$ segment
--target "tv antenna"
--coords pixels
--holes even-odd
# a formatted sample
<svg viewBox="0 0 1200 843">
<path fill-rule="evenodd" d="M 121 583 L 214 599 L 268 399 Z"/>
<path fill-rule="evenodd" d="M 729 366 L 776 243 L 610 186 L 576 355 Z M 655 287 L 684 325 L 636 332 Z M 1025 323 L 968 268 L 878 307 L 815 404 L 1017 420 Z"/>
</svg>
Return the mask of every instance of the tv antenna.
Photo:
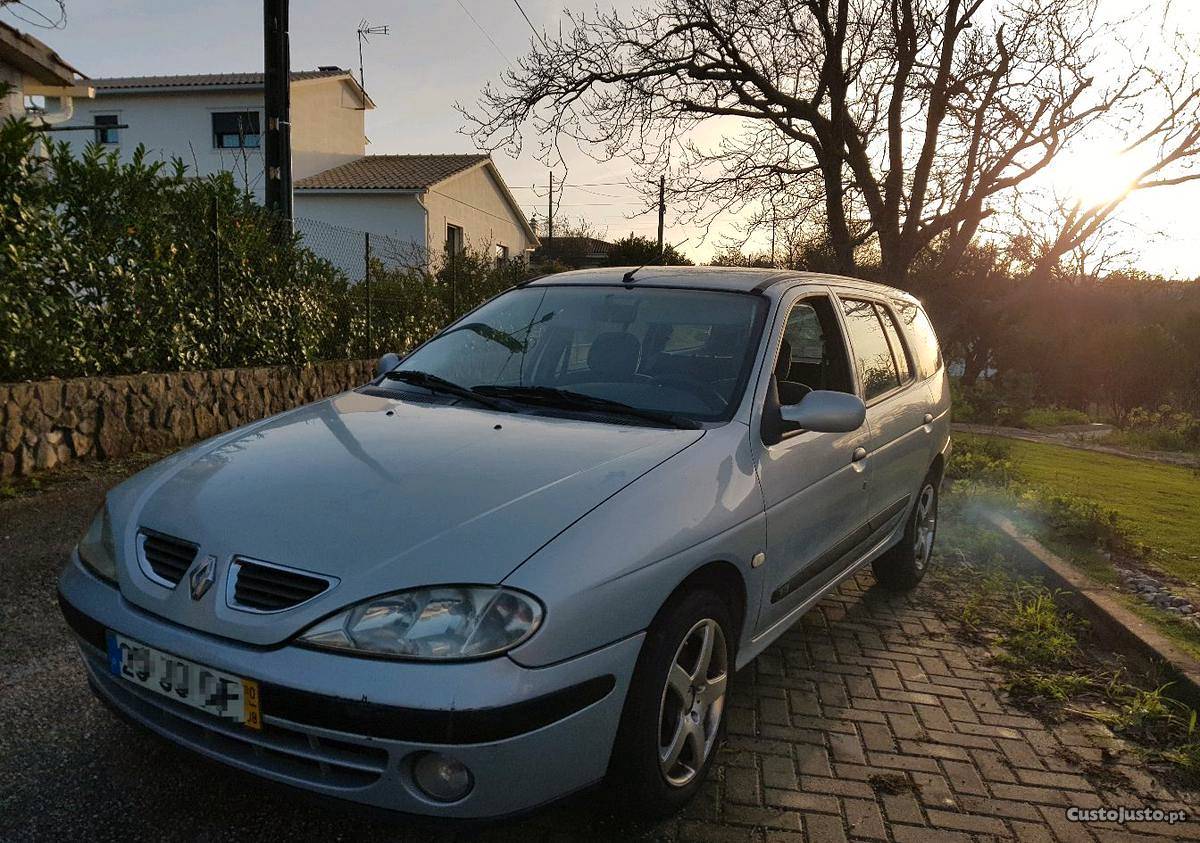
<svg viewBox="0 0 1200 843">
<path fill-rule="evenodd" d="M 366 110 L 366 98 L 365 81 L 363 67 L 363 43 L 369 43 L 369 36 L 376 35 L 386 36 L 390 34 L 388 25 L 370 25 L 366 18 L 362 18 L 357 29 L 360 78 L 360 89 L 362 93 L 362 105 L 360 110 Z"/>
</svg>

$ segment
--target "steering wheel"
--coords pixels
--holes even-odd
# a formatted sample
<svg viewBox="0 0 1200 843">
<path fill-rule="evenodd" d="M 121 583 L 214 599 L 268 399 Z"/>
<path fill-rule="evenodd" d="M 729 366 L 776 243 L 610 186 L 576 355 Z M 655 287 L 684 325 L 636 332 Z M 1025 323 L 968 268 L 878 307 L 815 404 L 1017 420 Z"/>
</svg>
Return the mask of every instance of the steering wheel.
<svg viewBox="0 0 1200 843">
<path fill-rule="evenodd" d="M 652 379 L 657 385 L 668 386 L 687 392 L 700 400 L 711 409 L 718 412 L 726 409 L 728 402 L 717 390 L 710 385 L 701 381 L 681 376 L 665 376 Z"/>
</svg>

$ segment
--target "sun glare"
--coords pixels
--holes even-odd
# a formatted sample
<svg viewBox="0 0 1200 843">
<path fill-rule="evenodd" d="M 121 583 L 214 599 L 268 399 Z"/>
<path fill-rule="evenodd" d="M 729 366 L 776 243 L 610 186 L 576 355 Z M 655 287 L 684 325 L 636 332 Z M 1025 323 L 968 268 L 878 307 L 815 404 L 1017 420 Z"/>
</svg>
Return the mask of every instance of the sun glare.
<svg viewBox="0 0 1200 843">
<path fill-rule="evenodd" d="M 1080 151 L 1064 155 L 1055 168 L 1054 181 L 1057 188 L 1065 196 L 1079 202 L 1086 207 L 1098 206 L 1119 198 L 1129 191 L 1145 165 L 1135 153 L 1120 154 L 1111 152 L 1091 151 Z"/>
</svg>

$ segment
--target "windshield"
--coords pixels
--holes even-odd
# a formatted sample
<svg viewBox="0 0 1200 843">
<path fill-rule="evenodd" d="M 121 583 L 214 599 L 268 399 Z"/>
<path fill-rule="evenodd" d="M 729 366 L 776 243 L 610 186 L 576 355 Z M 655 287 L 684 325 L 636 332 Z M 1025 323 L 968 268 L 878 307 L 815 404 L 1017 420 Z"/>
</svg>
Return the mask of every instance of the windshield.
<svg viewBox="0 0 1200 843">
<path fill-rule="evenodd" d="M 408 356 L 397 370 L 427 373 L 467 388 L 499 391 L 508 399 L 520 402 L 523 395 L 557 390 L 623 404 L 640 410 L 702 421 L 718 421 L 730 419 L 742 394 L 761 329 L 766 300 L 746 294 L 642 287 L 585 287 L 540 285 L 513 290 L 489 302 Z"/>
</svg>

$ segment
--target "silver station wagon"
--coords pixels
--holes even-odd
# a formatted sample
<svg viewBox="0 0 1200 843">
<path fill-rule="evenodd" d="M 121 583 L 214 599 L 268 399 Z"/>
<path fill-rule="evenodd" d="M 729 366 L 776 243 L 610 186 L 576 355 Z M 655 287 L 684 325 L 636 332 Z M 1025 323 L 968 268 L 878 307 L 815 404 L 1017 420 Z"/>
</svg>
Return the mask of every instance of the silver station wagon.
<svg viewBox="0 0 1200 843">
<path fill-rule="evenodd" d="M 406 356 L 385 355 L 371 384 L 228 432 L 169 457 L 111 490 L 60 579 L 60 607 L 78 639 L 90 687 L 117 713 L 176 743 L 259 776 L 320 794 L 408 813 L 484 819 L 523 812 L 605 780 L 644 814 L 669 813 L 695 795 L 711 765 L 734 675 L 838 583 L 869 562 L 883 588 L 910 589 L 922 579 L 934 543 L 940 478 L 949 447 L 949 391 L 937 341 L 921 304 L 899 290 L 842 277 L 761 270 L 644 267 L 568 272 L 521 285 L 480 306 Z"/>
</svg>

